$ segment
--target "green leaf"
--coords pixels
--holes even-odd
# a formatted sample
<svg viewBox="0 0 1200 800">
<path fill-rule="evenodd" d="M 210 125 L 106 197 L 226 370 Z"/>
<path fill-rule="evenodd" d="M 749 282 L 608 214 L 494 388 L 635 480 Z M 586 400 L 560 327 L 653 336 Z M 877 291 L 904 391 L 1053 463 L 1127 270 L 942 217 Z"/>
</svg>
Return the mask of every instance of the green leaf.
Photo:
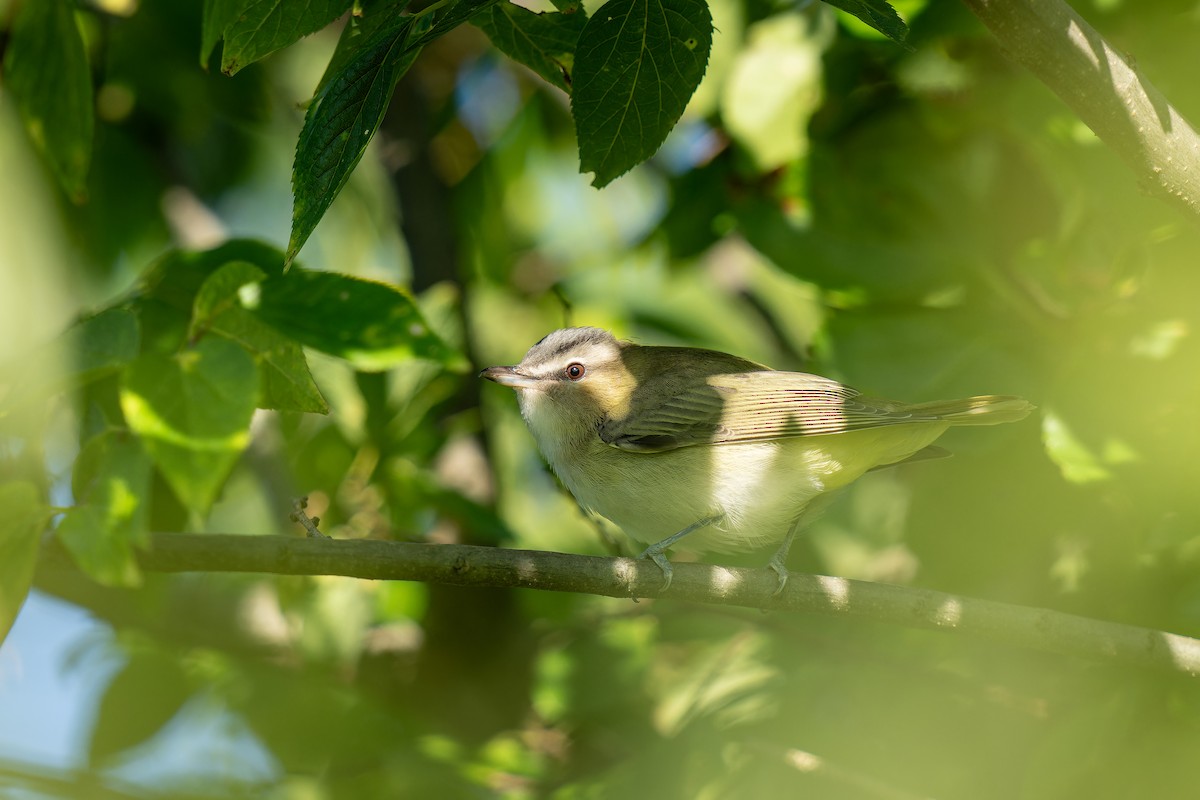
<svg viewBox="0 0 1200 800">
<path fill-rule="evenodd" d="M 241 347 L 223 338 L 208 337 L 195 346 L 169 357 L 148 353 L 130 365 L 120 392 L 121 408 L 131 429 L 141 437 L 150 456 L 180 500 L 196 512 L 206 512 L 235 461 L 248 442 L 248 426 L 257 402 L 259 377 L 254 359 Z"/>
<path fill-rule="evenodd" d="M 86 178 L 90 163 L 94 123 L 92 82 L 82 39 L 73 11 L 74 4 L 65 0 L 32 0 L 19 4 L 3 69 L 6 87 L 11 93 L 33 141 L 49 162 L 65 191 L 78 203 L 86 199 Z"/>
<path fill-rule="evenodd" d="M 432 331 L 412 297 L 396 287 L 334 273 L 293 269 L 286 276 L 264 282 L 258 316 L 280 331 L 307 346 L 349 360 L 359 369 L 371 371 L 386 369 L 415 357 L 432 360 L 453 369 L 466 369 L 466 359 Z"/>
<path fill-rule="evenodd" d="M 514 60 L 528 67 L 548 82 L 570 93 L 571 89 L 571 76 L 576 45 L 587 19 L 582 9 L 571 13 L 535 13 L 510 1 L 493 6 L 488 13 L 479 15 L 474 21 L 488 36 L 497 49 Z"/>
<path fill-rule="evenodd" d="M 1106 459 L 1101 455 L 1094 452 L 1075 434 L 1061 417 L 1051 409 L 1046 409 L 1042 419 L 1042 434 L 1044 446 L 1048 456 L 1059 468 L 1063 476 L 1067 481 L 1078 484 L 1093 483 L 1112 479 L 1114 475 L 1104 464 Z M 1118 457 L 1112 460 L 1118 463 L 1126 459 Z"/>
<path fill-rule="evenodd" d="M 502 0 L 461 0 L 438 13 L 433 22 L 426 27 L 418 27 L 414 32 L 412 46 L 421 47 L 463 23 L 480 14 Z"/>
<path fill-rule="evenodd" d="M 17 409 L 45 402 L 48 396 L 74 388 L 82 384 L 116 371 L 137 357 L 141 339 L 138 318 L 125 309 L 110 309 L 79 321 L 54 341 L 33 350 L 13 363 L 4 365 L 3 372 L 12 375 L 13 388 L 0 409 L 0 420 Z"/>
<path fill-rule="evenodd" d="M 361 16 L 352 14 L 343 28 L 333 54 L 317 86 L 314 96 L 319 96 L 329 81 L 342 72 L 351 59 L 358 55 L 358 46 L 381 30 L 387 25 L 394 24 L 408 4 L 408 0 L 381 0 L 363 8 Z"/>
<path fill-rule="evenodd" d="M 580 151 L 580 172 L 595 172 L 593 185 L 600 188 L 654 154 L 677 122 L 705 72 L 711 46 L 712 22 L 705 0 L 611 0 L 586 22 L 576 49 L 572 104 Z"/>
<path fill-rule="evenodd" d="M 195 338 L 212 325 L 214 319 L 227 310 L 243 307 L 242 293 L 246 290 L 253 288 L 267 278 L 266 273 L 249 262 L 241 261 L 232 261 L 222 266 L 210 275 L 201 286 L 193 302 L 193 310 L 189 333 L 189 338 Z M 253 298 L 257 298 L 257 291 L 249 293 Z"/>
<path fill-rule="evenodd" d="M 381 123 L 395 85 L 411 64 L 420 50 L 408 44 L 415 17 L 396 16 L 389 19 L 371 35 L 359 39 L 343 68 L 327 82 L 309 107 L 299 139 L 293 169 L 293 224 L 286 260 L 289 264 L 347 181 Z"/>
<path fill-rule="evenodd" d="M 201 251 L 172 251 L 155 261 L 145 272 L 142 278 L 140 292 L 144 296 L 151 296 L 190 316 L 194 312 L 195 298 L 208 278 L 228 263 L 237 261 L 246 262 L 261 270 L 269 277 L 283 274 L 283 255 L 278 249 L 255 240 L 240 239 L 230 241 L 209 250 Z"/>
<path fill-rule="evenodd" d="M 213 326 L 214 331 L 239 343 L 259 360 L 262 378 L 262 394 L 258 407 L 281 410 L 327 414 L 329 407 L 313 379 L 302 347 L 245 309 L 232 308 L 220 315 Z"/>
<path fill-rule="evenodd" d="M 222 57 L 222 72 L 231 76 L 248 65 L 324 27 L 350 8 L 351 0 L 243 0 L 234 18 L 223 31 L 224 45 Z"/>
<path fill-rule="evenodd" d="M 236 19 L 242 4 L 243 0 L 204 0 L 201 33 L 200 64 L 202 68 L 207 69 L 211 54 L 216 44 L 222 37 L 225 31 Z"/>
<path fill-rule="evenodd" d="M 0 526 L 0 643 L 6 637 L 22 605 L 32 583 L 40 533 L 50 513 L 40 502 L 36 487 L 27 481 L 0 484 L 0 506 L 4 515 L 4 524 Z"/>
<path fill-rule="evenodd" d="M 885 0 L 823 0 L 828 4 L 847 12 L 865 23 L 875 30 L 899 43 L 904 43 L 908 30 L 906 24 L 891 5 Z"/>
<path fill-rule="evenodd" d="M 192 694 L 187 679 L 177 661 L 155 652 L 134 652 L 129 661 L 113 679 L 106 689 L 100 703 L 88 750 L 89 764 L 96 765 L 148 740 L 166 726 Z"/>
<path fill-rule="evenodd" d="M 99 583 L 112 586 L 134 586 L 140 584 L 141 576 L 136 562 L 134 548 L 148 545 L 148 503 L 151 474 L 151 461 L 136 439 L 125 432 L 108 431 L 91 438 L 81 451 L 74 469 L 72 484 L 77 506 L 68 512 L 56 530 L 56 534 L 81 568 Z"/>
</svg>

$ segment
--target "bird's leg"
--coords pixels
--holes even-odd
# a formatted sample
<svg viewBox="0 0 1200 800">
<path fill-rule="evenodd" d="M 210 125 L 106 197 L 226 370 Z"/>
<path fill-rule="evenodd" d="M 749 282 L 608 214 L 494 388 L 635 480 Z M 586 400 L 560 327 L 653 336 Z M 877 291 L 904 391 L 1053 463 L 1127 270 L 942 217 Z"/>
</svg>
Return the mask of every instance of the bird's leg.
<svg viewBox="0 0 1200 800">
<path fill-rule="evenodd" d="M 789 578 L 789 574 L 786 563 L 789 552 L 796 535 L 801 527 L 801 523 L 804 518 L 803 510 L 793 523 L 781 544 L 768 563 L 768 567 L 777 574 L 779 580 L 778 585 L 772 597 L 778 597 L 783 591 Z"/>
<path fill-rule="evenodd" d="M 663 592 L 670 587 L 674 570 L 663 553 L 678 541 L 694 531 L 720 521 L 724 515 L 720 514 L 715 516 L 702 519 L 646 548 L 637 558 L 641 559 L 650 558 L 663 571 L 664 579 Z"/>
</svg>

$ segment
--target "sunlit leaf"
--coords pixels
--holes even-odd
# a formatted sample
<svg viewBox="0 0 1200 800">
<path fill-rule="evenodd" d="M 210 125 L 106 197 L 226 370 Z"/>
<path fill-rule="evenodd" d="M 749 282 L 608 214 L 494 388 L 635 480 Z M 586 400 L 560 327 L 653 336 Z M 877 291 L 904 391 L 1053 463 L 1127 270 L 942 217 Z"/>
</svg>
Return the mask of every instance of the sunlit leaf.
<svg viewBox="0 0 1200 800">
<path fill-rule="evenodd" d="M 48 517 L 48 511 L 39 500 L 37 489 L 33 484 L 21 481 L 0 485 L 0 506 L 4 515 L 4 524 L 0 526 L 0 643 L 6 637 L 22 605 L 32 583 L 38 547 L 39 534 Z"/>
<path fill-rule="evenodd" d="M 81 568 L 97 581 L 105 585 L 128 586 L 140 583 L 140 575 L 135 558 L 135 547 L 148 544 L 148 506 L 151 466 L 149 458 L 136 439 L 125 432 L 108 431 L 92 438 L 82 449 L 75 465 L 72 484 L 76 507 L 68 511 L 55 533 Z"/>
<path fill-rule="evenodd" d="M 285 276 L 265 282 L 257 315 L 278 330 L 307 346 L 348 360 L 362 370 L 381 370 L 415 357 L 435 361 L 454 369 L 464 369 L 465 359 L 433 332 L 411 296 L 397 287 L 334 273 L 294 269 Z"/>
<path fill-rule="evenodd" d="M 135 746 L 145 742 L 161 730 L 178 712 L 191 694 L 186 677 L 177 662 L 165 656 L 146 652 L 134 652 L 129 660 L 104 691 L 88 746 L 89 763 L 97 765 Z"/>
<path fill-rule="evenodd" d="M 1043 417 L 1042 435 L 1047 455 L 1059 468 L 1064 478 L 1073 483 L 1084 484 L 1111 479 L 1113 475 L 1101 462 L 1100 458 L 1089 449 L 1070 429 L 1062 418 L 1052 411 L 1047 410 Z"/>
<path fill-rule="evenodd" d="M 172 356 L 146 354 L 132 364 L 121 387 L 120 405 L 131 428 L 142 438 L 151 457 L 181 501 L 191 509 L 202 512 L 208 509 L 230 469 L 249 440 L 248 426 L 257 402 L 259 378 L 254 359 L 241 347 L 223 338 L 207 337 L 194 346 Z"/>
<path fill-rule="evenodd" d="M 224 42 L 221 71 L 230 76 L 248 65 L 326 26 L 350 7 L 352 0 L 242 0 L 236 13 L 223 31 Z M 202 61 L 206 54 L 202 46 Z M 212 35 L 207 29 L 205 35 Z"/>
<path fill-rule="evenodd" d="M 897 42 L 904 42 L 908 31 L 907 26 L 891 5 L 884 0 L 823 0 L 828 4 L 845 11 L 864 22 L 872 28 Z"/>
<path fill-rule="evenodd" d="M 531 69 L 545 80 L 569 93 L 571 89 L 571 75 L 576 44 L 587 19 L 581 7 L 571 13 L 536 13 L 510 2 L 497 4 L 488 13 L 479 15 L 474 21 L 484 31 L 495 46 L 506 55 Z"/>
<path fill-rule="evenodd" d="M 705 72 L 712 39 L 712 20 L 704 0 L 611 0 L 587 21 L 577 43 L 573 81 L 572 110 L 578 136 L 581 172 L 595 172 L 594 185 L 600 188 L 654 154 L 677 122 Z"/>
<path fill-rule="evenodd" d="M 86 198 L 86 179 L 91 157 L 94 120 L 92 82 L 82 38 L 74 14 L 74 4 L 68 0 L 37 0 L 18 4 L 5 59 L 3 72 L 5 88 L 11 93 L 32 138 L 49 162 L 66 192 L 79 203 Z"/>
<path fill-rule="evenodd" d="M 396 83 L 405 73 L 420 51 L 408 42 L 415 17 L 398 15 L 389 19 L 371 35 L 360 39 L 354 46 L 354 54 L 337 75 L 331 77 L 308 109 L 298 143 L 293 168 L 293 223 L 286 261 L 292 260 L 349 178 L 381 123 Z"/>
</svg>

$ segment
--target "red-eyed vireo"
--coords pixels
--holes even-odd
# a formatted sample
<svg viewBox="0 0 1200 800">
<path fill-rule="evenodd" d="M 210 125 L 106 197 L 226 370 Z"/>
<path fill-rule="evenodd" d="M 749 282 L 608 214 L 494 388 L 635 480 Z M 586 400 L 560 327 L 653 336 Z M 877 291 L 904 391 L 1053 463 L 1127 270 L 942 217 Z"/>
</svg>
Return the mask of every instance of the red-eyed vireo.
<svg viewBox="0 0 1200 800">
<path fill-rule="evenodd" d="M 1019 397 L 993 395 L 915 404 L 869 398 L 833 380 L 810 374 L 780 371 L 722 352 L 683 347 L 644 346 L 616 339 L 605 330 L 587 327 L 555 330 L 532 347 L 518 365 L 489 367 L 480 376 L 515 389 L 523 416 L 547 460 L 581 505 L 606 517 L 648 548 L 638 557 L 655 560 L 669 587 L 672 571 L 664 552 L 685 537 L 687 550 L 731 552 L 782 542 L 769 565 L 779 576 L 779 591 L 786 584 L 786 554 L 813 500 L 841 488 L 876 467 L 947 454 L 930 446 L 950 425 L 990 425 L 1022 420 L 1034 407 Z"/>
</svg>

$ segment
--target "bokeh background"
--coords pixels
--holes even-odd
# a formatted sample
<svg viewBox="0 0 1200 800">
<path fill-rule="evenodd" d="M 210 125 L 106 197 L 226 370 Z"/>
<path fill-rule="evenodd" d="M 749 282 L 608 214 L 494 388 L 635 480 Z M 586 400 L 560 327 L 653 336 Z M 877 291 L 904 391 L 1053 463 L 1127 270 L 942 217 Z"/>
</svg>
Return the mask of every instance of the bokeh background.
<svg viewBox="0 0 1200 800">
<path fill-rule="evenodd" d="M 677 129 L 654 159 L 599 192 L 580 174 L 566 97 L 501 56 L 469 25 L 430 45 L 401 83 L 376 142 L 300 257 L 303 264 L 411 286 L 436 329 L 480 366 L 513 363 L 546 332 L 569 323 L 597 325 L 642 342 L 715 347 L 781 368 L 820 372 L 874 394 L 914 401 L 987 393 L 1022 394 L 1040 409 L 1022 424 L 947 434 L 955 458 L 870 474 L 849 490 L 793 549 L 793 569 L 931 588 L 1200 636 L 1200 241 L 1195 223 L 1144 193 L 1122 163 L 1043 86 L 1009 61 L 967 10 L 951 0 L 896 2 L 912 29 L 906 50 L 817 1 L 711 0 L 717 32 L 706 78 Z M 1200 775 L 1200 690 L 1193 679 L 857 621 L 595 597 L 317 578 L 149 574 L 139 589 L 101 588 L 70 568 L 44 568 L 0 655 L 0 797 L 35 797 L 1102 798 L 1190 796 Z M 128 290 L 148 263 L 171 246 L 205 248 L 237 235 L 285 246 L 291 212 L 290 167 L 303 110 L 337 40 L 338 24 L 230 78 L 198 68 L 200 2 L 94 2 L 80 16 L 96 78 L 97 131 L 86 202 L 64 198 L 0 87 L 0 360 L 20 354 Z M 288 498 L 302 493 L 334 536 L 453 541 L 598 554 L 630 551 L 618 532 L 585 517 L 544 466 L 507 390 L 418 361 L 375 374 L 314 354 L 313 371 L 333 410 L 329 416 L 264 413 L 204 530 L 300 535 L 287 520 Z M 1200 10 L 1184 0 L 1081 0 L 1074 5 L 1194 121 L 1200 118 L 1195 66 Z M 0 441 L 0 477 L 33 474 L 64 505 L 77 446 L 78 409 L 67 402 L 40 411 Z"/>
</svg>

